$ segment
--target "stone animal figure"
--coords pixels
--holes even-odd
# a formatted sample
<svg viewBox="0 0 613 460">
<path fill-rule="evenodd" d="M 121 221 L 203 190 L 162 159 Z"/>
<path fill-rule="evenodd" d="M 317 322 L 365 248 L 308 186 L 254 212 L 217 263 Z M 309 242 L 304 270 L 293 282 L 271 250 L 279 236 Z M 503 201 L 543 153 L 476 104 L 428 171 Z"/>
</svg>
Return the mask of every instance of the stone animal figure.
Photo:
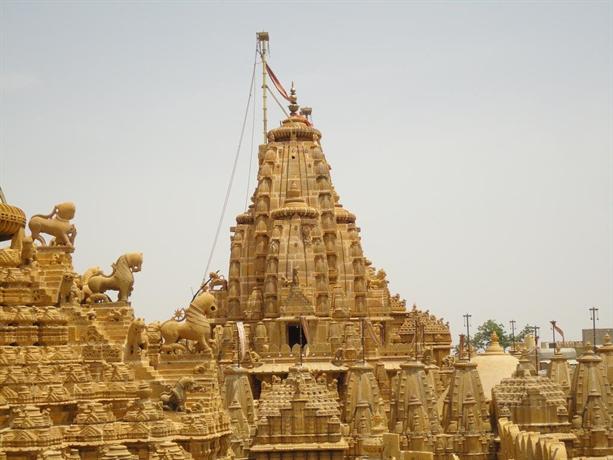
<svg viewBox="0 0 613 460">
<path fill-rule="evenodd" d="M 190 377 L 181 377 L 176 383 L 174 387 L 168 386 L 166 391 L 161 394 L 161 398 L 164 408 L 173 411 L 185 411 L 185 404 L 187 397 L 187 392 L 195 387 L 195 381 Z"/>
<path fill-rule="evenodd" d="M 20 228 L 12 238 L 10 247 L 5 249 L 0 249 L 0 267 L 22 267 L 31 266 L 36 264 L 36 249 L 30 236 L 25 236 L 25 232 L 23 228 Z"/>
<path fill-rule="evenodd" d="M 180 355 L 185 353 L 187 352 L 187 348 L 182 344 L 178 343 L 170 343 L 172 344 L 167 344 L 161 345 L 160 350 L 161 353 L 176 355 Z"/>
<path fill-rule="evenodd" d="M 141 318 L 137 318 L 131 322 L 127 332 L 127 336 L 124 351 L 124 360 L 129 360 L 140 359 L 141 353 L 147 350 L 149 345 L 149 341 L 145 321 Z"/>
<path fill-rule="evenodd" d="M 210 320 L 206 317 L 217 310 L 216 299 L 210 292 L 204 291 L 197 296 L 190 304 L 185 312 L 185 316 L 179 320 L 173 319 L 167 321 L 161 324 L 160 331 L 165 345 L 173 344 L 182 339 L 195 340 L 198 352 L 207 351 L 211 352 L 211 347 L 209 343 L 211 336 Z"/>
<path fill-rule="evenodd" d="M 87 282 L 88 296 L 91 297 L 97 294 L 103 294 L 108 290 L 118 291 L 118 301 L 126 301 L 131 293 L 133 288 L 134 280 L 133 272 L 140 272 L 142 265 L 143 257 L 143 253 L 128 253 L 119 257 L 113 265 L 113 272 L 109 275 L 100 274 L 91 276 Z"/>
<path fill-rule="evenodd" d="M 41 235 L 41 233 L 55 237 L 50 244 L 55 245 L 73 247 L 77 232 L 75 226 L 69 221 L 74 217 L 76 209 L 74 203 L 68 202 L 64 202 L 56 205 L 51 213 L 47 215 L 33 215 L 29 222 L 28 226 L 31 232 L 33 240 L 38 240 L 43 246 L 47 243 Z"/>
<path fill-rule="evenodd" d="M 63 275 L 58 294 L 58 300 L 60 304 L 65 304 L 70 303 L 79 299 L 75 295 L 73 288 L 79 275 L 75 273 L 71 272 L 67 272 Z"/>
<path fill-rule="evenodd" d="M 88 286 L 88 282 L 91 277 L 95 275 L 103 275 L 103 270 L 98 266 L 94 266 L 96 267 L 91 267 L 85 271 L 77 281 L 77 286 L 80 291 L 79 298 L 81 303 L 93 303 L 95 299 L 91 299 L 92 293 Z M 110 299 L 107 300 L 110 301 Z"/>
</svg>

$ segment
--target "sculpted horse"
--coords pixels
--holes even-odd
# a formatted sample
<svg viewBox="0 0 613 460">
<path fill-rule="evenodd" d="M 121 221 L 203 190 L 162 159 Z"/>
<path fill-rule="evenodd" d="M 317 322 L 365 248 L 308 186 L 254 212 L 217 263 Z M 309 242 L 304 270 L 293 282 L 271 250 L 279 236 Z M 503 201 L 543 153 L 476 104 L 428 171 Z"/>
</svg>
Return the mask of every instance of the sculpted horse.
<svg viewBox="0 0 613 460">
<path fill-rule="evenodd" d="M 194 298 L 185 312 L 184 317 L 178 319 L 171 319 L 161 324 L 160 331 L 165 345 L 175 344 L 182 339 L 192 340 L 196 342 L 198 351 L 211 351 L 211 347 L 209 343 L 211 339 L 210 320 L 206 317 L 217 310 L 216 299 L 210 292 L 204 291 Z"/>
<path fill-rule="evenodd" d="M 133 272 L 140 272 L 142 265 L 143 257 L 143 253 L 128 253 L 119 257 L 113 265 L 113 272 L 108 276 L 103 274 L 93 275 L 87 280 L 87 287 L 86 294 L 90 297 L 99 298 L 98 294 L 103 294 L 108 290 L 118 291 L 118 301 L 126 301 L 131 293 L 133 288 L 134 280 Z"/>
<path fill-rule="evenodd" d="M 43 245 L 47 245 L 41 234 L 42 233 L 55 237 L 50 244 L 72 247 L 77 233 L 76 228 L 70 221 L 74 217 L 76 209 L 74 203 L 67 202 L 56 205 L 51 213 L 47 215 L 33 215 L 29 222 L 28 226 L 31 232 L 33 240 L 37 240 Z"/>
<path fill-rule="evenodd" d="M 127 332 L 127 336 L 124 351 L 124 360 L 138 360 L 141 356 L 141 352 L 148 350 L 149 341 L 145 321 L 141 318 L 137 318 L 131 322 Z"/>
</svg>

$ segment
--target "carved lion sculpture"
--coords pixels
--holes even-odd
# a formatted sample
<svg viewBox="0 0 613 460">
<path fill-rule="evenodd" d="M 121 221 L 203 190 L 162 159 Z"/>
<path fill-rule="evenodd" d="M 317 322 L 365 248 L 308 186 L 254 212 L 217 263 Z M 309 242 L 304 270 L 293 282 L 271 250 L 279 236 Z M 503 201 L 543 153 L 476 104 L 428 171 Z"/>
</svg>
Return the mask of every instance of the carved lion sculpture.
<svg viewBox="0 0 613 460">
<path fill-rule="evenodd" d="M 137 318 L 131 322 L 127 332 L 127 336 L 124 351 L 124 360 L 136 360 L 140 359 L 142 353 L 148 349 L 149 341 L 145 321 L 141 318 Z"/>
<path fill-rule="evenodd" d="M 175 411 L 185 411 L 185 404 L 187 397 L 187 392 L 194 388 L 196 385 L 192 377 L 181 377 L 176 383 L 174 387 L 168 386 L 166 391 L 161 394 L 161 400 L 165 409 Z"/>
<path fill-rule="evenodd" d="M 134 280 L 133 272 L 140 272 L 142 265 L 143 257 L 143 253 L 128 253 L 119 257 L 117 261 L 112 265 L 113 271 L 110 275 L 98 274 L 90 276 L 84 289 L 87 298 L 92 302 L 101 299 L 100 293 L 105 297 L 104 292 L 108 290 L 118 291 L 118 301 L 126 301 L 131 293 L 133 288 Z"/>
<path fill-rule="evenodd" d="M 197 296 L 190 304 L 185 312 L 185 316 L 181 320 L 173 319 L 167 321 L 161 324 L 160 331 L 164 341 L 164 345 L 176 344 L 180 339 L 186 339 L 195 341 L 197 346 L 197 350 L 201 352 L 206 351 L 212 352 L 210 344 L 211 336 L 210 322 L 207 316 L 216 311 L 217 307 L 215 298 L 211 293 L 204 291 Z"/>
<path fill-rule="evenodd" d="M 34 215 L 30 220 L 28 226 L 31 232 L 33 240 L 38 240 L 43 246 L 47 243 L 41 235 L 41 233 L 54 237 L 51 243 L 56 245 L 72 247 L 77 233 L 76 228 L 70 221 L 74 217 L 76 209 L 74 203 L 68 202 L 57 204 L 49 215 Z"/>
</svg>

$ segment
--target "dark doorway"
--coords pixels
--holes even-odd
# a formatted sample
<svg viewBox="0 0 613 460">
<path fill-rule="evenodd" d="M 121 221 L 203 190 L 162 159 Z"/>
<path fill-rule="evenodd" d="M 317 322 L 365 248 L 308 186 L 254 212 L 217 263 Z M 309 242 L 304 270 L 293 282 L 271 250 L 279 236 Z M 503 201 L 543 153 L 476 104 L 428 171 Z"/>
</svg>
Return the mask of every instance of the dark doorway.
<svg viewBox="0 0 613 460">
<path fill-rule="evenodd" d="M 302 344 L 305 345 L 307 344 L 306 337 L 302 333 L 302 329 L 300 324 L 288 324 L 287 329 L 288 345 L 292 348 L 296 344 L 301 344 L 301 333 L 302 335 Z"/>
</svg>

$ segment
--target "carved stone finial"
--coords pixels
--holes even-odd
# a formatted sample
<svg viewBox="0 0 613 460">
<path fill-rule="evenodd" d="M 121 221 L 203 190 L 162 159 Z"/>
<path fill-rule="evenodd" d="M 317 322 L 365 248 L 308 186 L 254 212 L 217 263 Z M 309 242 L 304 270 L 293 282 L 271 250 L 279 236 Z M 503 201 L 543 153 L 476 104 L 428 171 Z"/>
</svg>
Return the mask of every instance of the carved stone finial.
<svg viewBox="0 0 613 460">
<path fill-rule="evenodd" d="M 294 82 L 292 82 L 292 84 L 290 92 L 290 103 L 288 107 L 290 111 L 290 116 L 294 116 L 298 114 L 297 113 L 300 107 L 297 103 L 297 98 L 295 86 Z"/>
</svg>

